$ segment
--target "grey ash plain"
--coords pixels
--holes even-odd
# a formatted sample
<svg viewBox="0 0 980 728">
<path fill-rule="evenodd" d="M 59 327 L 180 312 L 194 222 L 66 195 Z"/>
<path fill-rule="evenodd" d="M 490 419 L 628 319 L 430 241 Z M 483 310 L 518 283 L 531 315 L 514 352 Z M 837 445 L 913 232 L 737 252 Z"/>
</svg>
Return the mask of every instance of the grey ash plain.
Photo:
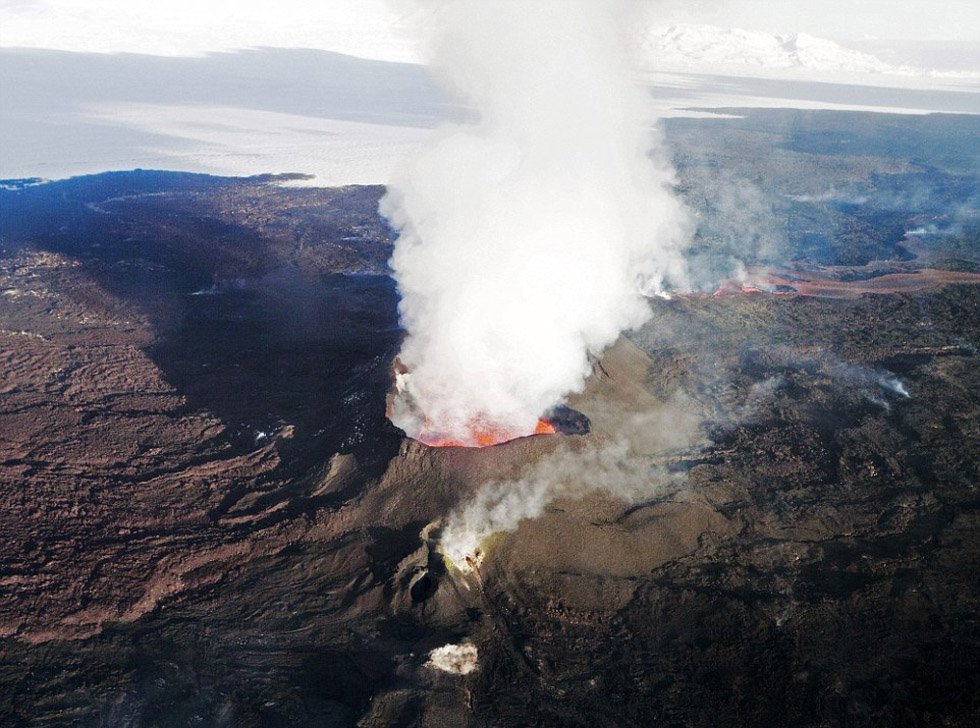
<svg viewBox="0 0 980 728">
<path fill-rule="evenodd" d="M 57 182 L 8 181 L 0 197 L 0 723 L 13 726 L 650 726 L 973 726 L 978 718 L 980 405 L 980 287 L 966 279 L 980 272 L 977 117 L 734 110 L 742 118 L 666 121 L 682 192 L 701 217 L 691 262 L 704 293 L 651 302 L 653 320 L 607 353 L 579 403 L 581 410 L 623 398 L 665 401 L 682 391 L 704 411 L 706 443 L 666 459 L 674 484 L 633 505 L 597 496 L 556 502 L 543 517 L 495 540 L 476 585 L 449 572 L 421 532 L 490 478 L 516 474 L 560 445 L 561 436 L 531 438 L 484 450 L 431 449 L 407 440 L 384 419 L 384 399 L 398 346 L 397 291 L 386 270 L 392 235 L 375 210 L 383 188 L 301 189 L 280 186 L 276 178 L 234 179 L 151 171 L 112 173 Z M 798 290 L 710 295 L 736 261 L 779 268 Z M 424 667 L 429 649 L 466 639 L 479 645 L 480 669 L 464 678 Z"/>
</svg>

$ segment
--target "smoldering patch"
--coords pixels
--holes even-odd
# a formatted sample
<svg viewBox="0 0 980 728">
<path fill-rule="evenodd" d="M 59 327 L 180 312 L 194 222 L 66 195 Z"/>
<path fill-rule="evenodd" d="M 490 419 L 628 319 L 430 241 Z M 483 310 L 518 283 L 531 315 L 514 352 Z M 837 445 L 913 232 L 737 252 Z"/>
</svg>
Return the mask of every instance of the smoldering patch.
<svg viewBox="0 0 980 728">
<path fill-rule="evenodd" d="M 448 644 L 430 651 L 428 661 L 424 664 L 428 668 L 455 675 L 464 676 L 478 670 L 478 662 L 479 652 L 476 645 L 468 642 L 456 644 Z"/>
</svg>

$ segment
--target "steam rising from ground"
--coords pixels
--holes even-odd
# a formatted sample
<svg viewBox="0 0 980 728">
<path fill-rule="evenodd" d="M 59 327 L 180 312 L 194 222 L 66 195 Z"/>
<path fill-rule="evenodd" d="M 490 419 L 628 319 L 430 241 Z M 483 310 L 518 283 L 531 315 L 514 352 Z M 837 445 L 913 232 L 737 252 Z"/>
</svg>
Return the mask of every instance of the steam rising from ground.
<svg viewBox="0 0 980 728">
<path fill-rule="evenodd" d="M 471 643 L 461 643 L 459 644 L 448 644 L 430 651 L 426 666 L 456 675 L 466 675 L 476 670 L 478 666 L 478 647 Z"/>
<path fill-rule="evenodd" d="M 564 441 L 552 454 L 535 462 L 517 479 L 487 483 L 445 518 L 438 549 L 460 570 L 467 573 L 481 562 L 487 540 L 494 534 L 517 531 L 522 521 L 538 518 L 557 499 L 579 499 L 593 493 L 603 493 L 631 504 L 649 500 L 681 487 L 686 475 L 670 468 L 671 463 L 696 459 L 701 451 L 712 446 L 707 432 L 750 425 L 766 418 L 792 379 L 802 376 L 794 386 L 810 380 L 809 386 L 821 387 L 828 383 L 844 397 L 857 395 L 890 411 L 891 405 L 883 393 L 898 401 L 912 398 L 904 382 L 890 372 L 831 359 L 823 362 L 789 360 L 783 363 L 786 375 L 769 376 L 753 383 L 730 399 L 726 396 L 720 399 L 705 393 L 720 390 L 726 394 L 732 387 L 713 366 L 699 374 L 701 395 L 697 400 L 678 389 L 666 403 L 637 412 L 628 412 L 623 404 L 603 406 L 588 411 L 594 429 L 603 435 L 576 442 L 574 437 Z"/>
<path fill-rule="evenodd" d="M 408 370 L 393 408 L 393 421 L 412 435 L 426 428 L 472 444 L 474 430 L 492 430 L 512 437 L 533 432 L 539 417 L 581 386 L 590 369 L 587 355 L 608 346 L 623 329 L 640 326 L 650 314 L 643 296 L 686 283 L 681 251 L 688 236 L 687 216 L 672 191 L 673 175 L 669 165 L 649 153 L 657 142 L 648 96 L 635 82 L 626 36 L 626 4 L 609 0 L 451 0 L 423 4 L 432 64 L 447 88 L 480 116 L 477 121 L 444 129 L 395 175 L 381 210 L 401 234 L 391 263 L 402 294 L 401 319 L 408 333 L 400 357 Z"/>
<path fill-rule="evenodd" d="M 696 404 L 687 398 L 679 396 L 661 408 L 631 415 L 618 411 L 592 413 L 592 422 L 600 428 L 611 427 L 613 434 L 601 442 L 588 444 L 582 448 L 563 447 L 534 464 L 520 479 L 490 483 L 480 489 L 475 496 L 447 518 L 440 540 L 440 551 L 462 571 L 469 571 L 481 561 L 480 545 L 494 533 L 515 531 L 523 520 L 538 518 L 556 498 L 578 498 L 591 492 L 603 492 L 628 502 L 642 501 L 658 495 L 679 476 L 668 471 L 662 464 L 664 458 L 687 451 L 705 443 Z"/>
</svg>

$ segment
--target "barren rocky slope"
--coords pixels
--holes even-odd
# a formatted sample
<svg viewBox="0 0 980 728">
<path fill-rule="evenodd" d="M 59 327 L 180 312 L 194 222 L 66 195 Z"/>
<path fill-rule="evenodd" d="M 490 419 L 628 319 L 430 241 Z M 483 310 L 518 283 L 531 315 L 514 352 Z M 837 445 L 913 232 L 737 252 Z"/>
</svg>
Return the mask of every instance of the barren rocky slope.
<svg viewBox="0 0 980 728">
<path fill-rule="evenodd" d="M 0 257 L 0 723 L 31 726 L 340 725 L 496 726 L 637 725 L 973 725 L 977 715 L 980 534 L 978 527 L 980 287 L 935 283 L 920 290 L 840 299 L 760 293 L 654 301 L 652 323 L 598 359 L 588 389 L 570 403 L 593 423 L 588 436 L 537 436 L 486 449 L 432 448 L 404 439 L 382 416 L 398 338 L 395 291 L 383 271 L 389 241 L 374 212 L 380 189 L 296 190 L 266 183 L 141 173 L 27 188 L 5 207 Z M 649 493 L 629 503 L 601 490 L 557 498 L 542 516 L 491 540 L 479 572 L 463 575 L 438 556 L 439 521 L 489 481 L 516 478 L 541 460 L 605 447 L 627 437 L 649 480 Z M 479 669 L 463 678 L 426 667 L 429 650 L 465 639 L 478 645 Z"/>
</svg>

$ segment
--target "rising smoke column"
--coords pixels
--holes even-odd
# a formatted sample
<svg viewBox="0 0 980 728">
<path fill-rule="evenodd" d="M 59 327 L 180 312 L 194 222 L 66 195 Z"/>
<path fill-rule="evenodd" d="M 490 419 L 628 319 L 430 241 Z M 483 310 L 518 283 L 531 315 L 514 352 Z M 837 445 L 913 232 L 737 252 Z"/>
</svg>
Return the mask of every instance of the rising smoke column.
<svg viewBox="0 0 980 728">
<path fill-rule="evenodd" d="M 401 167 L 380 207 L 400 234 L 391 263 L 402 297 L 400 312 L 407 335 L 400 357 L 410 374 L 401 378 L 392 420 L 412 436 L 426 428 L 472 445 L 477 431 L 494 431 L 510 437 L 533 433 L 539 417 L 570 393 L 579 390 L 590 371 L 589 356 L 608 346 L 623 330 L 641 325 L 648 317 L 647 296 L 684 283 L 683 249 L 688 229 L 685 213 L 671 190 L 673 171 L 651 151 L 657 142 L 648 94 L 636 82 L 626 41 L 626 3 L 603 0 L 452 0 L 425 3 L 430 64 L 444 85 L 478 120 L 440 130 L 426 147 Z"/>
</svg>

